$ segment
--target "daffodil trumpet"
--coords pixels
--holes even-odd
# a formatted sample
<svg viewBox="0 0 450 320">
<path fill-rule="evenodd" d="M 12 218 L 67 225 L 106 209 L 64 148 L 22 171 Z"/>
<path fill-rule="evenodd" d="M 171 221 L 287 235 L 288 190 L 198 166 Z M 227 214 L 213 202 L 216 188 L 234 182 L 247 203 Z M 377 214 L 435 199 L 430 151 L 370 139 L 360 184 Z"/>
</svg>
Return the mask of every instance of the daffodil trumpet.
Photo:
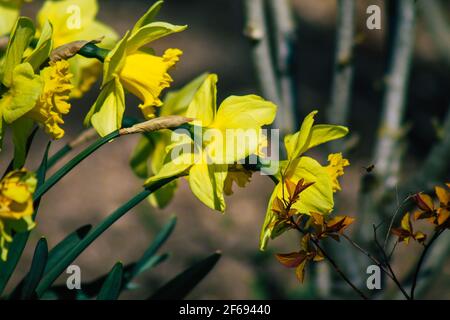
<svg viewBox="0 0 450 320">
<path fill-rule="evenodd" d="M 125 91 L 137 97 L 141 102 L 139 108 L 146 119 L 150 119 L 156 116 L 155 106 L 160 108 L 163 104 L 160 98 L 162 91 L 170 86 L 173 80 L 169 72 L 179 61 L 182 51 L 175 48 L 166 49 L 161 56 L 156 55 L 154 51 L 143 46 L 165 36 L 185 30 L 187 26 L 178 26 L 163 22 L 153 21 L 161 6 L 162 2 L 158 2 L 147 11 L 138 21 L 131 30 L 127 32 L 124 36 L 104 58 L 103 71 L 103 80 L 100 94 L 87 115 L 84 122 L 85 126 L 92 125 L 102 137 L 120 128 L 125 108 Z"/>
</svg>

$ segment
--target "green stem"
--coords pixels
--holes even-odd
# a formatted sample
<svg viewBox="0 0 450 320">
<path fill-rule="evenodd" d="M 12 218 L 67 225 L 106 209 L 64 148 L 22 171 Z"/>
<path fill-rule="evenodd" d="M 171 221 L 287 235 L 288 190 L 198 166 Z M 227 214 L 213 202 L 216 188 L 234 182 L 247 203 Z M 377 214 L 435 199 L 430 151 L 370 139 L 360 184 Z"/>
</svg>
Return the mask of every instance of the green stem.
<svg viewBox="0 0 450 320">
<path fill-rule="evenodd" d="M 52 167 L 70 152 L 76 148 L 77 146 L 81 145 L 80 140 L 83 144 L 90 141 L 95 138 L 95 136 L 91 137 L 90 134 L 88 138 L 86 137 L 86 133 L 93 129 L 91 128 L 80 133 L 79 136 L 59 149 L 55 154 L 48 159 L 47 166 L 48 169 Z M 137 118 L 124 117 L 122 123 L 122 127 L 125 128 L 130 127 L 140 122 Z"/>
<path fill-rule="evenodd" d="M 152 193 L 178 177 L 176 176 L 159 181 L 148 188 L 146 188 L 120 207 L 87 234 L 88 235 L 80 241 L 78 245 L 75 247 L 58 262 L 53 269 L 48 272 L 41 281 L 36 290 L 37 297 L 41 297 L 65 269 L 91 244 L 105 231 L 110 227 L 130 210 L 146 198 Z"/>
<path fill-rule="evenodd" d="M 78 52 L 78 54 L 84 57 L 89 58 L 95 58 L 102 62 L 103 62 L 110 50 L 98 47 L 98 46 L 92 43 L 88 43 L 82 47 Z M 36 38 L 31 41 L 30 46 L 33 48 L 35 48 L 39 40 L 39 39 Z"/>
<path fill-rule="evenodd" d="M 77 165 L 95 151 L 105 144 L 114 139 L 119 137 L 120 135 L 118 130 L 117 130 L 98 140 L 92 144 L 87 148 L 81 152 L 71 160 L 62 167 L 44 182 L 36 191 L 34 195 L 34 199 L 35 201 L 40 198 L 54 185 L 60 180 Z"/>
<path fill-rule="evenodd" d="M 60 149 L 52 156 L 48 159 L 48 162 L 47 167 L 50 168 L 52 167 L 58 162 L 66 155 L 71 151 L 72 151 L 72 146 L 71 148 L 70 144 L 66 144 Z"/>
<path fill-rule="evenodd" d="M 79 54 L 84 57 L 89 58 L 95 58 L 102 62 L 103 62 L 107 55 L 110 51 L 106 49 L 102 48 L 99 47 L 92 43 L 89 43 L 82 47 L 78 53 Z"/>
</svg>

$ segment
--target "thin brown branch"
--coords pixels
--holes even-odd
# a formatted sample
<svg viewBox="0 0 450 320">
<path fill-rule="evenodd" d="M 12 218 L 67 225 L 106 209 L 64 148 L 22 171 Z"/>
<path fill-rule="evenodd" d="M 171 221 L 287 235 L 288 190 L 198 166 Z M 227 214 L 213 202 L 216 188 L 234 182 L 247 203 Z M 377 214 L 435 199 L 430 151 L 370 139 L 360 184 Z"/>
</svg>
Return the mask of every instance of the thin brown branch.
<svg viewBox="0 0 450 320">
<path fill-rule="evenodd" d="M 377 236 L 377 230 L 375 226 L 373 226 L 374 236 L 374 241 L 376 245 L 379 249 L 382 255 L 384 260 L 383 262 L 384 264 L 388 269 L 392 277 L 391 278 L 407 300 L 411 299 L 410 295 L 408 294 L 398 279 L 390 263 L 389 258 L 386 253 L 384 249 L 379 242 Z"/>
<path fill-rule="evenodd" d="M 353 283 L 345 274 L 340 268 L 331 256 L 329 256 L 326 252 L 320 245 L 318 240 L 311 237 L 311 240 L 314 244 L 320 251 L 323 255 L 324 257 L 330 264 L 342 279 L 364 300 L 369 300 L 369 298 L 355 285 Z M 296 223 L 294 219 L 291 218 L 291 221 L 297 231 L 299 231 L 303 236 L 306 232 Z"/>
<path fill-rule="evenodd" d="M 433 236 L 427 244 L 425 245 L 421 255 L 418 262 L 414 273 L 412 285 L 410 293 L 410 296 L 412 300 L 414 299 L 416 284 L 417 286 L 418 277 L 426 256 L 432 245 L 439 237 L 445 229 L 441 229 L 441 230 L 435 232 Z"/>
<path fill-rule="evenodd" d="M 351 286 L 354 291 L 359 294 L 362 299 L 367 300 L 369 299 L 360 289 L 356 287 L 346 275 L 341 270 L 334 260 L 334 259 L 325 252 L 316 239 L 311 239 L 316 247 L 319 249 L 325 258 L 332 266 L 335 270 L 348 285 Z"/>
</svg>

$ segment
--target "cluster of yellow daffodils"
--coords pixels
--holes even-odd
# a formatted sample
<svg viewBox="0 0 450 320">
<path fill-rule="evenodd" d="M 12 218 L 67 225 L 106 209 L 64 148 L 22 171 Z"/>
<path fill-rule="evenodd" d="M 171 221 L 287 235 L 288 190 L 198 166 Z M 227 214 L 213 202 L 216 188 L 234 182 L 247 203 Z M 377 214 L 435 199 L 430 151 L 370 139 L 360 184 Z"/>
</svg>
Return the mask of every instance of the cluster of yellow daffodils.
<svg viewBox="0 0 450 320">
<path fill-rule="evenodd" d="M 10 172 L 0 181 L 0 256 L 1 260 L 6 261 L 8 253 L 8 246 L 12 239 L 14 233 L 23 232 L 30 230 L 35 226 L 32 217 L 34 211 L 33 206 L 33 194 L 35 190 L 37 181 L 33 174 L 23 169 Z"/>
<path fill-rule="evenodd" d="M 329 156 L 330 166 L 322 166 L 319 162 L 312 158 L 304 155 L 304 153 L 314 147 L 327 142 L 344 137 L 349 132 L 346 127 L 334 125 L 314 125 L 314 118 L 318 111 L 312 111 L 304 120 L 299 131 L 291 135 L 286 136 L 284 140 L 287 156 L 287 160 L 280 162 L 280 171 L 278 176 L 279 182 L 276 186 L 270 198 L 265 219 L 261 233 L 260 242 L 260 248 L 264 249 L 267 245 L 269 239 L 274 238 L 284 232 L 286 228 L 276 228 L 279 217 L 273 209 L 273 204 L 276 199 L 284 200 L 285 195 L 289 194 L 285 182 L 288 181 L 295 186 L 301 181 L 307 183 L 309 186 L 303 190 L 298 201 L 292 204 L 291 210 L 295 210 L 296 214 L 304 214 L 309 215 L 313 212 L 325 215 L 329 214 L 332 210 L 334 205 L 333 192 L 341 189 L 336 178 L 343 174 L 343 167 L 349 165 L 348 160 L 342 158 L 342 154 L 333 154 Z"/>
<path fill-rule="evenodd" d="M 113 48 L 118 37 L 114 30 L 108 26 L 96 20 L 96 18 L 99 8 L 97 0 L 68 0 L 54 1 L 46 0 L 37 15 L 37 30 L 38 34 L 42 33 L 47 23 L 50 22 L 54 30 L 52 39 L 56 48 L 71 42 L 82 40 L 87 40 L 102 39 L 101 43 L 104 48 L 109 49 Z M 71 80 L 74 87 L 71 93 L 71 97 L 78 98 L 90 89 L 97 79 L 101 72 L 101 63 L 95 59 L 90 59 L 77 55 L 70 59 L 70 71 L 73 75 Z"/>
<path fill-rule="evenodd" d="M 125 110 L 124 88 L 139 98 L 142 102 L 139 107 L 142 111 L 145 118 L 151 118 L 155 116 L 153 107 L 162 105 L 159 95 L 163 89 L 168 87 L 173 80 L 167 72 L 178 60 L 182 52 L 178 49 L 167 49 L 162 57 L 158 57 L 143 47 L 157 39 L 184 30 L 187 26 L 178 26 L 163 22 L 155 22 L 154 18 L 163 2 L 159 1 L 149 9 L 147 13 L 139 19 L 131 31 L 127 32 L 124 36 L 109 53 L 104 61 L 102 90 L 97 100 L 92 107 L 85 120 L 86 125 L 92 124 L 99 134 L 103 136 L 121 127 L 122 118 Z"/>
<path fill-rule="evenodd" d="M 50 24 L 46 25 L 34 49 L 29 51 L 28 46 L 35 34 L 34 24 L 28 18 L 20 17 L 13 28 L 0 71 L 1 86 L 0 111 L 0 141 L 3 136 L 4 123 L 11 125 L 13 129 L 13 134 L 15 138 L 16 150 L 22 150 L 34 122 L 44 127 L 47 133 L 54 139 L 59 139 L 65 134 L 59 125 L 63 123 L 62 115 L 67 114 L 71 108 L 68 101 L 72 86 L 71 82 L 72 75 L 69 70 L 69 65 L 67 61 L 51 62 L 48 66 L 44 67 L 51 49 L 52 28 Z"/>
<path fill-rule="evenodd" d="M 192 123 L 194 127 L 199 128 L 198 133 L 194 133 L 194 139 L 186 135 L 181 134 L 176 142 L 166 148 L 165 162 L 157 173 L 146 181 L 147 186 L 166 178 L 188 174 L 190 187 L 195 196 L 206 205 L 211 208 L 223 212 L 225 208 L 224 193 L 224 186 L 230 167 L 235 167 L 237 162 L 253 154 L 258 154 L 261 143 L 266 142 L 261 136 L 261 127 L 272 123 L 276 113 L 276 106 L 272 103 L 254 95 L 240 96 L 231 96 L 224 100 L 217 109 L 216 104 L 216 90 L 217 77 L 214 73 L 208 76 L 197 91 L 186 112 L 186 116 L 197 120 Z M 239 136 L 243 134 L 242 129 L 254 134 L 246 135 L 246 144 L 241 148 L 225 148 Z"/>
</svg>

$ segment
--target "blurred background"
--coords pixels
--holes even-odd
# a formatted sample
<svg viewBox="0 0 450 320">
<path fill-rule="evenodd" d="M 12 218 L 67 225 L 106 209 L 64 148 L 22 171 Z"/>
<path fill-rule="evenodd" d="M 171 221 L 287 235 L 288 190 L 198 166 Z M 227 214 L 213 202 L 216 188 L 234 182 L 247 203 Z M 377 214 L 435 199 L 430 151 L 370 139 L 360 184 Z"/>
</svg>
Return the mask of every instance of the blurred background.
<svg viewBox="0 0 450 320">
<path fill-rule="evenodd" d="M 128 292 L 121 298 L 133 298 L 146 296 L 193 262 L 219 249 L 223 252 L 223 257 L 214 270 L 188 297 L 195 299 L 288 299 L 317 297 L 315 290 L 327 290 L 326 285 L 313 286 L 315 277 L 308 273 L 305 284 L 299 284 L 293 271 L 286 269 L 275 260 L 273 253 L 294 251 L 298 240 L 295 234 L 288 234 L 272 242 L 269 251 L 263 253 L 258 250 L 259 234 L 273 184 L 256 173 L 248 187 L 227 198 L 226 215 L 209 210 L 192 195 L 186 181 L 182 181 L 173 202 L 164 210 L 153 209 L 148 203 L 141 204 L 112 227 L 75 261 L 81 268 L 83 281 L 88 281 L 108 272 L 116 261 L 131 262 L 140 256 L 163 224 L 173 214 L 178 215 L 178 224 L 174 233 L 162 250 L 171 254 L 169 260 L 138 278 L 139 288 Z M 176 24 L 189 24 L 187 31 L 157 41 L 155 47 L 157 54 L 170 47 L 181 48 L 184 53 L 180 62 L 172 73 L 174 80 L 173 87 L 177 89 L 204 71 L 214 72 L 219 75 L 218 93 L 221 100 L 231 94 L 261 93 L 253 64 L 252 44 L 244 34 L 245 21 L 243 0 L 166 0 L 158 19 Z M 142 183 L 129 168 L 129 159 L 138 138 L 133 136 L 106 145 L 74 170 L 46 195 L 41 205 L 37 229 L 20 264 L 22 275 L 27 271 L 36 239 L 45 234 L 51 247 L 82 224 L 95 224 L 139 191 Z M 342 180 L 342 191 L 339 197 L 338 213 L 358 217 L 357 205 L 361 179 L 365 174 L 364 166 L 370 165 L 382 106 L 384 77 L 387 64 L 387 33 L 384 1 L 360 0 L 357 4 L 356 44 L 354 55 L 354 79 L 349 126 L 353 136 L 358 138 L 355 146 L 345 154 L 351 164 Z M 407 149 L 401 172 L 406 177 L 420 166 L 431 147 L 438 139 L 437 126 L 443 122 L 450 102 L 450 66 L 439 52 L 420 11 L 417 20 L 414 53 L 406 103 L 406 120 L 410 128 L 407 132 Z M 296 94 L 298 98 L 295 108 L 300 120 L 313 109 L 319 109 L 319 122 L 323 123 L 330 100 L 334 61 L 337 7 L 336 0 L 291 0 L 296 24 L 295 56 Z M 110 24 L 121 36 L 154 1 L 138 1 L 100 0 L 99 20 Z M 81 100 L 73 101 L 71 114 L 65 120 L 66 137 L 52 145 L 53 152 L 78 135 L 82 129 L 82 120 L 95 99 L 98 85 Z M 433 277 L 433 287 L 425 298 L 450 299 L 450 259 L 446 259 L 444 270 Z M 367 16 L 366 9 L 371 3 L 382 7 L 382 30 L 368 30 L 365 26 Z M 399 245 L 394 267 L 401 275 L 418 246 L 412 243 L 409 247 Z M 27 168 L 34 169 L 39 164 L 47 139 L 39 132 L 38 141 L 33 147 Z M 33 17 L 43 2 L 36 0 L 24 7 L 24 14 Z M 11 156 L 12 146 L 7 144 L 1 155 L 0 166 L 5 167 Z M 137 101 L 129 95 L 127 115 L 137 116 Z M 450 1 L 440 1 L 443 14 L 449 19 Z M 319 149 L 314 155 L 324 163 L 327 154 Z M 330 272 L 326 268 L 320 267 L 313 272 Z M 20 280 L 18 271 L 10 286 Z M 357 221 L 349 230 L 354 232 L 359 226 Z M 355 276 L 365 278 L 365 269 Z M 450 178 L 448 171 L 442 182 Z M 341 251 L 335 250 L 332 255 L 339 255 Z M 450 42 L 450 35 L 442 40 Z"/>
</svg>

